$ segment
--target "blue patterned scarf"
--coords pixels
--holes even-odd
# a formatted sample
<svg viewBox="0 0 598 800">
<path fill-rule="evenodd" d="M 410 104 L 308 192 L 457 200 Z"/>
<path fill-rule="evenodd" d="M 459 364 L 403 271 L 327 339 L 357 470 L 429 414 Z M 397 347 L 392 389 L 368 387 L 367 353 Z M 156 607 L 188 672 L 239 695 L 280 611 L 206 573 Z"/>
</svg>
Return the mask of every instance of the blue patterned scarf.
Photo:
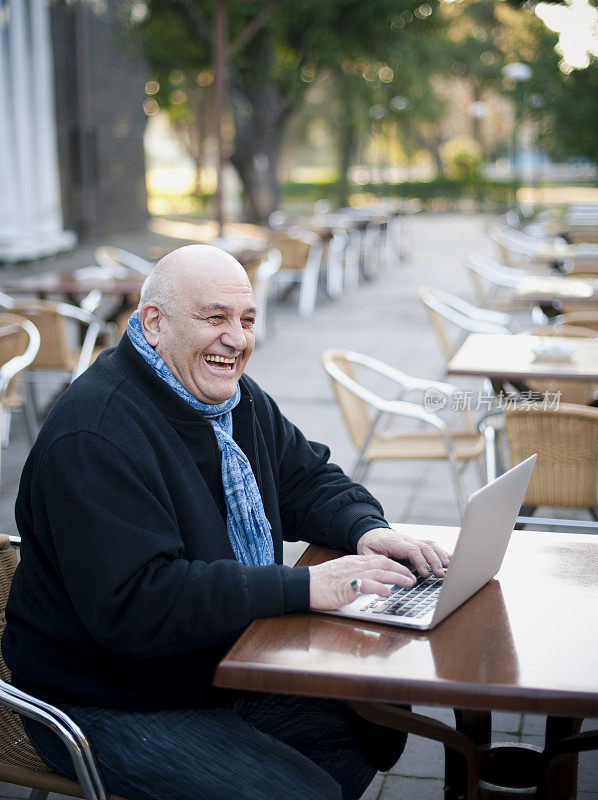
<svg viewBox="0 0 598 800">
<path fill-rule="evenodd" d="M 245 565 L 256 566 L 274 563 L 274 555 L 270 524 L 267 518 L 252 469 L 247 457 L 232 438 L 232 410 L 240 401 L 240 390 L 238 384 L 233 396 L 223 403 L 211 405 L 202 403 L 192 395 L 179 383 L 163 360 L 148 343 L 142 331 L 137 310 L 130 318 L 127 327 L 128 337 L 135 348 L 163 381 L 212 424 L 222 456 L 221 465 L 227 515 L 227 531 L 237 560 Z"/>
</svg>

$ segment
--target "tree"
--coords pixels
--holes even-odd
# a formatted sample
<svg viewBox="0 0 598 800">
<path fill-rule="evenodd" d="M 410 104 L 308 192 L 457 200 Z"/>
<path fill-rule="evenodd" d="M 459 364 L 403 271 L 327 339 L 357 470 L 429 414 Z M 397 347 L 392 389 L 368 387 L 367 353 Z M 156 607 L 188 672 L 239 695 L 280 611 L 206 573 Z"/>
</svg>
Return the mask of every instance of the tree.
<svg viewBox="0 0 598 800">
<path fill-rule="evenodd" d="M 563 159 L 584 157 L 598 165 L 598 127 L 595 122 L 598 117 L 598 59 L 594 56 L 586 68 L 573 70 L 568 74 L 563 75 L 560 81 L 546 88 L 546 104 L 540 139 L 554 158 Z"/>
<path fill-rule="evenodd" d="M 276 172 L 285 129 L 291 114 L 300 107 L 309 82 L 305 75 L 338 69 L 339 64 L 363 65 L 379 62 L 383 65 L 391 47 L 396 45 L 401 34 L 396 27 L 397 14 L 410 6 L 410 0 L 326 0 L 287 0 L 268 6 L 261 2 L 228 0 L 229 40 L 234 42 L 266 8 L 272 8 L 269 16 L 228 62 L 228 79 L 231 110 L 235 133 L 230 157 L 241 178 L 245 195 L 245 216 L 251 221 L 265 221 L 278 202 L 279 190 Z M 209 0 L 148 0 L 146 17 L 132 24 L 161 90 L 156 95 L 157 102 L 172 112 L 172 106 L 191 104 L 194 97 L 174 94 L 170 90 L 172 71 L 184 72 L 188 86 L 210 65 L 211 16 L 214 4 Z M 345 146 L 347 164 L 352 145 L 349 140 Z M 356 110 L 350 115 L 355 123 Z M 161 91 L 164 80 L 168 89 Z"/>
</svg>

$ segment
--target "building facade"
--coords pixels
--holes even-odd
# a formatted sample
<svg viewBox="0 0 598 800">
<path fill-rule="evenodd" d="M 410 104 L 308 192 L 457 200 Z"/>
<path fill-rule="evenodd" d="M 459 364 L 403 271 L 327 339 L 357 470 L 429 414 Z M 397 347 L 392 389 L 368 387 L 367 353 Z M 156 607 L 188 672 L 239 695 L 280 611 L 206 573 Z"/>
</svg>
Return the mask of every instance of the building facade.
<svg viewBox="0 0 598 800">
<path fill-rule="evenodd" d="M 78 239 L 93 239 L 144 225 L 147 218 L 143 153 L 145 68 L 126 35 L 126 28 L 119 17 L 124 4 L 111 0 L 0 0 L 0 225 L 0 262 L 11 263 L 36 259 L 73 247 Z"/>
</svg>

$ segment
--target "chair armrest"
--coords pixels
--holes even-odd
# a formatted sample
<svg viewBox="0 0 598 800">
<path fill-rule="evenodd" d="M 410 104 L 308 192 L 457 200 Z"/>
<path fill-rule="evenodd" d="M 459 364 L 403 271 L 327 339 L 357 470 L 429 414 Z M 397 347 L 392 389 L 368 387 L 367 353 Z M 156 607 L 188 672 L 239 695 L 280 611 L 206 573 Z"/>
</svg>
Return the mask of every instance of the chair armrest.
<svg viewBox="0 0 598 800">
<path fill-rule="evenodd" d="M 386 400 L 352 379 L 335 365 L 331 363 L 325 363 L 324 368 L 329 375 L 349 391 L 380 413 L 407 417 L 420 420 L 434 426 L 447 437 L 449 430 L 447 424 L 438 416 L 427 411 L 420 405 L 399 400 Z"/>
<path fill-rule="evenodd" d="M 0 399 L 3 398 L 4 393 L 9 383 L 18 373 L 24 369 L 34 360 L 39 348 L 41 339 L 37 327 L 27 319 L 23 318 L 18 325 L 26 331 L 29 337 L 29 343 L 24 353 L 19 356 L 14 357 L 0 367 Z"/>
<path fill-rule="evenodd" d="M 59 709 L 26 693 L 7 683 L 0 681 L 0 704 L 30 719 L 42 724 L 54 732 L 66 747 L 72 760 L 77 777 L 87 800 L 106 800 L 106 794 L 88 741 L 83 732 L 69 716 Z"/>
<path fill-rule="evenodd" d="M 386 363 L 373 358 L 350 350 L 346 355 L 348 359 L 352 362 L 368 368 L 402 386 L 409 391 L 412 390 L 419 390 L 423 391 L 431 389 L 440 393 L 449 398 L 458 390 L 458 387 L 448 383 L 415 378 L 406 374 L 394 367 Z"/>
<path fill-rule="evenodd" d="M 97 338 L 104 326 L 99 321 L 94 319 L 88 327 L 81 349 L 80 355 L 72 375 L 72 380 L 78 377 L 86 370 L 90 363 Z"/>
</svg>

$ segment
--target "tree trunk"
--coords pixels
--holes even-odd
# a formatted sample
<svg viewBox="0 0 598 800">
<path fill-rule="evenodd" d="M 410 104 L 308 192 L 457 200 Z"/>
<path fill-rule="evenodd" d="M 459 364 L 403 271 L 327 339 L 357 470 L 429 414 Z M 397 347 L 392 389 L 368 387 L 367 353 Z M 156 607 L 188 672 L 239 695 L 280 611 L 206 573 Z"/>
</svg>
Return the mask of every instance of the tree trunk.
<svg viewBox="0 0 598 800">
<path fill-rule="evenodd" d="M 244 190 L 244 217 L 246 221 L 258 224 L 267 224 L 270 214 L 278 208 L 280 191 L 277 175 L 277 170 L 285 124 L 290 112 L 290 107 L 278 93 L 274 84 L 266 80 L 251 92 L 245 92 L 237 85 L 230 86 L 231 103 L 235 127 L 235 139 L 234 150 L 231 155 L 231 162 L 239 174 Z"/>
</svg>

